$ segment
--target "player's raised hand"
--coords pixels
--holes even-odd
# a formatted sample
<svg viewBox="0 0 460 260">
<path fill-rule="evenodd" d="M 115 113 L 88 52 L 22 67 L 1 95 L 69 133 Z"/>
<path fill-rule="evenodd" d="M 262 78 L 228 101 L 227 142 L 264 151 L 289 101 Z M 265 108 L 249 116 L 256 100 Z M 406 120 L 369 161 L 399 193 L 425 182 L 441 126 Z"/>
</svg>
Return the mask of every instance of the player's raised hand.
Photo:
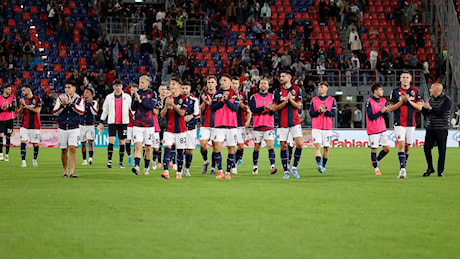
<svg viewBox="0 0 460 260">
<path fill-rule="evenodd" d="M 381 109 L 381 113 L 385 113 L 388 112 L 389 107 L 387 106 L 386 106 Z"/>
</svg>

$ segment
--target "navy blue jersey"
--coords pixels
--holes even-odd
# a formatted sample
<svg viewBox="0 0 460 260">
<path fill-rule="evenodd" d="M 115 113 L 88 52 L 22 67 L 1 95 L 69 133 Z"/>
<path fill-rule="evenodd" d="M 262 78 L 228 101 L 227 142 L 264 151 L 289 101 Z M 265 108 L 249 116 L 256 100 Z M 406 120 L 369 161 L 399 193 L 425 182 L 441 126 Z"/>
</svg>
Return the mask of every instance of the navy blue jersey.
<svg viewBox="0 0 460 260">
<path fill-rule="evenodd" d="M 139 89 L 138 94 L 140 97 L 140 101 L 135 100 L 133 95 L 132 100 L 131 108 L 134 114 L 133 126 L 142 127 L 154 127 L 155 124 L 153 111 L 156 106 L 157 101 L 157 97 L 155 92 L 148 88 L 144 90 Z"/>
<path fill-rule="evenodd" d="M 191 95 L 186 98 L 185 103 L 187 103 L 187 109 L 185 115 L 185 116 L 192 115 L 193 117 L 192 119 L 186 122 L 187 130 L 191 130 L 195 129 L 198 123 L 200 114 L 199 102 L 198 98 L 192 95 Z"/>
<path fill-rule="evenodd" d="M 85 99 L 85 113 L 81 116 L 80 117 L 80 125 L 94 125 L 95 120 L 95 116 L 97 115 L 99 107 L 97 101 L 87 102 Z"/>
<path fill-rule="evenodd" d="M 415 115 L 416 111 L 409 102 L 405 102 L 407 103 L 402 104 L 398 109 L 394 111 L 394 126 L 403 126 L 412 127 L 416 126 Z M 392 91 L 390 98 L 390 103 L 393 104 L 398 103 L 401 98 L 401 93 L 407 93 L 412 101 L 416 103 L 422 101 L 421 95 L 417 88 L 411 87 L 405 90 L 399 87 Z"/>
</svg>

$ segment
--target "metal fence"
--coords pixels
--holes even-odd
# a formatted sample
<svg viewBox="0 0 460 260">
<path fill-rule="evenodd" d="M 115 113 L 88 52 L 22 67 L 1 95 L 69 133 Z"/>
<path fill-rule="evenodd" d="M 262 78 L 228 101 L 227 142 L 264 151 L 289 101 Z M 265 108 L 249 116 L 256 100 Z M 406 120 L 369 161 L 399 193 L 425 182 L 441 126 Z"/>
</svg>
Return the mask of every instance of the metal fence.
<svg viewBox="0 0 460 260">
<path fill-rule="evenodd" d="M 459 99 L 458 89 L 460 88 L 460 52 L 458 51 L 460 46 L 460 31 L 459 18 L 453 0 L 431 0 L 431 3 L 428 3 L 431 15 L 431 23 L 434 24 L 434 29 L 435 38 L 440 38 L 440 42 L 437 46 L 438 53 L 442 53 L 446 55 L 447 69 L 446 73 L 448 76 L 446 79 L 446 86 L 450 92 L 449 94 L 453 99 L 453 101 L 457 103 Z M 446 50 L 446 52 L 442 51 Z"/>
</svg>

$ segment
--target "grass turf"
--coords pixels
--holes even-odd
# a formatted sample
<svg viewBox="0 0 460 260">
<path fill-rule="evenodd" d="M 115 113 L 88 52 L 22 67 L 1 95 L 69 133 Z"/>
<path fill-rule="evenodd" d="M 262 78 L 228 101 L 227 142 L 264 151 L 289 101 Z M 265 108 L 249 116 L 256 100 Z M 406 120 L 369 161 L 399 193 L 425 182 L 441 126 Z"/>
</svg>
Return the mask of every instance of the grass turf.
<svg viewBox="0 0 460 260">
<path fill-rule="evenodd" d="M 457 171 L 456 161 L 460 156 L 459 148 L 448 148 L 445 178 L 435 177 L 421 178 L 426 166 L 422 148 L 412 149 L 408 165 L 408 179 L 397 179 L 398 162 L 395 148 L 381 163 L 382 176 L 374 176 L 370 161 L 369 149 L 331 149 L 327 175 L 315 171 L 313 149 L 304 149 L 299 168 L 302 179 L 283 180 L 278 150 L 277 157 L 278 174 L 270 175 L 266 149 L 261 151 L 259 163 L 259 176 L 252 175 L 252 149 L 246 149 L 243 163 L 232 180 L 216 180 L 214 176 L 200 174 L 202 162 L 199 150 L 195 151 L 191 178 L 165 180 L 159 177 L 161 170 L 151 171 L 150 176 L 134 176 L 129 169 L 106 169 L 106 149 L 96 149 L 94 166 L 80 166 L 82 156 L 78 153 L 77 173 L 81 177 L 77 179 L 61 178 L 60 151 L 56 148 L 44 148 L 40 149 L 39 168 L 31 168 L 32 149 L 28 149 L 28 169 L 20 168 L 19 148 L 13 148 L 10 154 L 10 162 L 0 162 L 0 258 L 459 258 L 459 194 L 460 175 Z M 114 165 L 118 163 L 118 154 L 114 152 Z"/>
</svg>

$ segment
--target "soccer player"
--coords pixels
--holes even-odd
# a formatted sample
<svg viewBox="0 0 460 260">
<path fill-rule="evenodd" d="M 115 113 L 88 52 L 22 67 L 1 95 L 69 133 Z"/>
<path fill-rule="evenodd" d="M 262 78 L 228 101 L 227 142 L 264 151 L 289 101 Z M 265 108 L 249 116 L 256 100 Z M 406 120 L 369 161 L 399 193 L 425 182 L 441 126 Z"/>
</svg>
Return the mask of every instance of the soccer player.
<svg viewBox="0 0 460 260">
<path fill-rule="evenodd" d="M 162 84 L 161 86 L 160 84 L 158 91 L 159 93 L 159 97 L 157 102 L 157 106 L 154 112 L 157 111 L 158 115 L 158 122 L 160 129 L 159 135 L 160 141 L 160 148 L 163 141 L 164 132 L 167 126 L 166 118 L 161 116 L 159 113 L 163 108 L 164 107 L 163 102 L 165 98 L 170 96 L 170 92 L 167 88 L 166 85 Z M 163 150 L 159 149 L 157 153 L 156 153 L 154 148 L 152 159 L 153 163 L 152 165 L 152 169 L 155 170 L 161 166 L 162 151 Z M 154 163 L 158 158 L 158 164 Z"/>
<path fill-rule="evenodd" d="M 107 120 L 109 133 L 108 160 L 107 167 L 112 169 L 112 160 L 113 148 L 117 133 L 118 133 L 119 143 L 119 168 L 124 168 L 123 162 L 125 147 L 125 140 L 127 137 L 127 128 L 130 118 L 129 110 L 131 109 L 131 104 L 132 100 L 130 95 L 123 92 L 123 88 L 122 81 L 117 79 L 113 84 L 113 93 L 108 94 L 103 104 L 103 111 L 101 115 L 101 122 Z M 102 122 L 98 125 L 101 133 L 103 126 Z"/>
<path fill-rule="evenodd" d="M 416 112 L 421 111 L 423 102 L 420 93 L 417 88 L 411 86 L 412 77 L 409 71 L 403 71 L 400 77 L 401 85 L 393 90 L 390 97 L 390 102 L 389 111 L 394 113 L 394 130 L 397 140 L 398 152 L 398 156 L 400 164 L 400 169 L 398 178 L 407 178 L 406 163 L 409 156 L 409 150 L 410 146 L 413 142 L 416 124 L 415 117 Z"/>
<path fill-rule="evenodd" d="M 232 89 L 237 95 L 240 102 L 240 106 L 237 112 L 237 119 L 238 125 L 237 129 L 238 133 L 237 140 L 237 148 L 235 161 L 235 165 L 232 169 L 232 174 L 238 174 L 236 164 L 241 164 L 244 153 L 245 132 L 245 127 L 249 126 L 251 119 L 252 114 L 250 109 L 243 103 L 246 102 L 244 93 L 239 91 L 240 87 L 240 82 L 239 77 L 234 76 L 232 79 Z"/>
<path fill-rule="evenodd" d="M 207 148 L 208 142 L 214 134 L 214 129 L 215 111 L 211 110 L 212 97 L 216 93 L 217 83 L 217 79 L 215 75 L 210 75 L 207 79 L 207 92 L 200 97 L 200 109 L 202 116 L 202 125 L 200 129 L 200 137 L 199 135 L 200 143 L 200 149 L 204 164 L 202 169 L 202 173 L 205 174 L 207 171 L 209 165 Z M 215 170 L 214 147 L 211 159 L 212 159 L 212 167 L 210 173 L 215 175 Z"/>
<path fill-rule="evenodd" d="M 289 132 L 292 135 L 296 144 L 296 149 L 294 153 L 294 162 L 291 171 L 295 179 L 301 178 L 297 170 L 297 166 L 301 156 L 302 150 L 302 129 L 299 114 L 299 109 L 301 108 L 302 96 L 301 89 L 298 87 L 291 84 L 292 75 L 290 71 L 284 71 L 280 73 L 280 83 L 281 85 L 279 89 L 275 90 L 274 97 L 274 104 L 273 111 L 279 111 L 278 122 L 278 139 L 280 142 L 280 146 L 281 150 L 280 155 L 284 171 L 283 179 L 289 179 L 289 163 L 287 147 L 287 143 Z"/>
<path fill-rule="evenodd" d="M 3 93 L 0 97 L 0 161 L 9 161 L 9 153 L 11 140 L 11 136 L 13 131 L 13 121 L 15 117 L 15 111 L 17 106 L 15 96 L 11 95 L 12 91 L 11 86 L 6 85 L 3 89 Z M 5 155 L 3 155 L 3 135 L 6 139 L 6 148 Z"/>
<path fill-rule="evenodd" d="M 129 122 L 127 126 L 127 135 L 125 141 L 125 151 L 128 156 L 128 165 L 130 166 L 134 166 L 134 161 L 132 157 L 131 150 L 131 142 L 133 139 L 133 115 L 131 110 L 129 110 Z M 125 89 L 124 93 L 131 95 L 131 99 L 133 100 L 133 96 L 135 92 L 137 92 L 139 87 L 137 83 L 133 83 Z"/>
<path fill-rule="evenodd" d="M 38 167 L 38 163 L 37 161 L 39 150 L 39 145 L 41 137 L 40 133 L 41 125 L 40 118 L 40 114 L 42 106 L 42 101 L 38 96 L 34 96 L 30 85 L 24 85 L 22 88 L 22 93 L 23 97 L 20 101 L 20 107 L 17 113 L 23 115 L 22 127 L 20 129 L 21 149 L 21 156 L 22 162 L 21 167 L 26 167 L 26 150 L 27 142 L 31 142 L 33 144 L 34 152 L 34 156 L 32 162 L 33 167 Z"/>
<path fill-rule="evenodd" d="M 93 88 L 89 87 L 84 90 L 83 96 L 85 100 L 85 112 L 80 118 L 80 139 L 82 146 L 82 156 L 83 160 L 82 165 L 92 165 L 93 161 L 94 149 L 95 129 L 94 125 L 95 121 L 95 116 L 97 115 L 99 108 L 98 102 L 93 99 L 95 92 Z M 89 149 L 89 158 L 87 161 L 87 152 L 86 154 L 87 149 L 86 144 L 88 143 Z"/>
<path fill-rule="evenodd" d="M 239 100 L 237 94 L 231 88 L 231 75 L 225 74 L 221 76 L 220 84 L 221 82 L 221 88 L 214 94 L 211 106 L 211 110 L 215 112 L 214 123 L 214 135 L 213 139 L 214 143 L 215 159 L 218 169 L 216 179 L 221 179 L 225 176 L 225 179 L 231 179 L 230 172 L 235 162 L 235 147 L 237 143 L 237 112 L 239 108 Z M 222 168 L 222 159 L 221 152 L 223 141 L 226 141 L 228 152 L 226 174 L 224 175 Z"/>
<path fill-rule="evenodd" d="M 75 93 L 76 89 L 76 82 L 71 80 L 66 82 L 65 87 L 65 94 L 59 96 L 53 109 L 52 113 L 58 116 L 59 129 L 58 130 L 59 147 L 61 148 L 61 160 L 64 171 L 63 177 L 78 178 L 78 176 L 74 173 L 76 160 L 76 150 L 79 144 L 80 131 L 79 128 L 80 116 L 84 114 L 85 110 L 85 102 L 79 95 Z"/>
<path fill-rule="evenodd" d="M 383 159 L 390 151 L 390 140 L 387 133 L 386 128 L 385 120 L 383 114 L 388 112 L 388 107 L 385 98 L 382 97 L 384 92 L 382 86 L 377 83 L 372 85 L 371 90 L 373 94 L 366 102 L 366 117 L 367 133 L 369 137 L 369 145 L 371 149 L 371 160 L 375 171 L 375 175 L 381 175 L 378 165 L 379 165 L 379 161 Z M 379 146 L 382 146 L 383 148 L 377 156 L 377 150 Z"/>
<path fill-rule="evenodd" d="M 268 149 L 268 153 L 271 167 L 271 174 L 275 174 L 277 171 L 275 164 L 274 140 L 275 138 L 274 123 L 273 100 L 273 94 L 268 92 L 269 87 L 269 83 L 267 79 L 262 79 L 259 83 L 259 93 L 254 94 L 249 101 L 249 105 L 253 115 L 254 139 L 253 164 L 253 169 L 252 174 L 258 174 L 258 161 L 262 140 L 265 140 Z"/>
<path fill-rule="evenodd" d="M 187 148 L 186 138 L 187 134 L 186 133 L 187 130 L 185 120 L 185 113 L 187 109 L 186 97 L 181 94 L 181 81 L 179 77 L 173 76 L 170 81 L 170 86 L 171 96 L 166 98 L 163 102 L 164 106 L 161 112 L 161 117 L 166 117 L 167 123 L 167 128 L 164 134 L 164 141 L 163 139 L 164 150 L 163 161 L 164 171 L 160 176 L 166 179 L 170 179 L 169 170 L 170 153 L 173 143 L 176 143 L 177 153 L 177 166 L 176 179 L 182 179 L 183 156 L 183 149 Z"/>
<path fill-rule="evenodd" d="M 318 86 L 318 95 L 312 99 L 310 106 L 310 115 L 312 118 L 312 136 L 315 149 L 315 157 L 318 171 L 321 173 L 326 173 L 326 166 L 329 155 L 329 147 L 331 146 L 332 138 L 333 117 L 335 117 L 337 108 L 335 99 L 327 94 L 328 86 L 329 86 L 327 82 L 320 82 Z M 323 148 L 322 163 L 321 160 L 321 146 Z"/>
<path fill-rule="evenodd" d="M 161 167 L 161 164 L 157 165 L 156 162 L 157 158 L 161 158 L 161 139 L 160 135 L 162 130 L 160 126 L 159 119 L 160 109 L 158 104 L 159 102 L 158 93 L 154 91 L 153 91 L 156 102 L 155 101 L 156 104 L 153 110 L 154 129 L 152 149 L 153 150 L 152 155 L 152 170 L 156 170 L 158 168 L 156 167 Z M 147 78 L 150 80 L 149 84 L 151 84 L 151 78 L 149 77 Z"/>
<path fill-rule="evenodd" d="M 150 162 L 152 153 L 151 148 L 154 142 L 159 142 L 159 140 L 154 140 L 155 128 L 153 111 L 156 106 L 157 95 L 149 87 L 151 81 L 150 76 L 144 75 L 139 78 L 139 90 L 133 94 L 131 109 L 134 113 L 133 128 L 133 135 L 135 150 L 134 157 L 135 165 L 132 171 L 135 175 L 139 175 L 140 171 L 140 159 L 142 152 L 142 146 L 144 145 L 145 152 L 144 157 L 144 175 L 148 175 L 149 173 Z"/>
<path fill-rule="evenodd" d="M 197 135 L 197 124 L 199 119 L 200 113 L 199 102 L 198 98 L 190 94 L 191 88 L 191 83 L 187 81 L 182 83 L 182 94 L 186 97 L 187 109 L 186 113 L 184 118 L 186 123 L 187 128 L 187 132 L 186 140 L 187 142 L 185 154 L 186 158 L 184 175 L 189 177 L 191 176 L 190 172 L 190 168 L 192 161 L 193 156 L 193 152 L 196 147 Z"/>
</svg>

